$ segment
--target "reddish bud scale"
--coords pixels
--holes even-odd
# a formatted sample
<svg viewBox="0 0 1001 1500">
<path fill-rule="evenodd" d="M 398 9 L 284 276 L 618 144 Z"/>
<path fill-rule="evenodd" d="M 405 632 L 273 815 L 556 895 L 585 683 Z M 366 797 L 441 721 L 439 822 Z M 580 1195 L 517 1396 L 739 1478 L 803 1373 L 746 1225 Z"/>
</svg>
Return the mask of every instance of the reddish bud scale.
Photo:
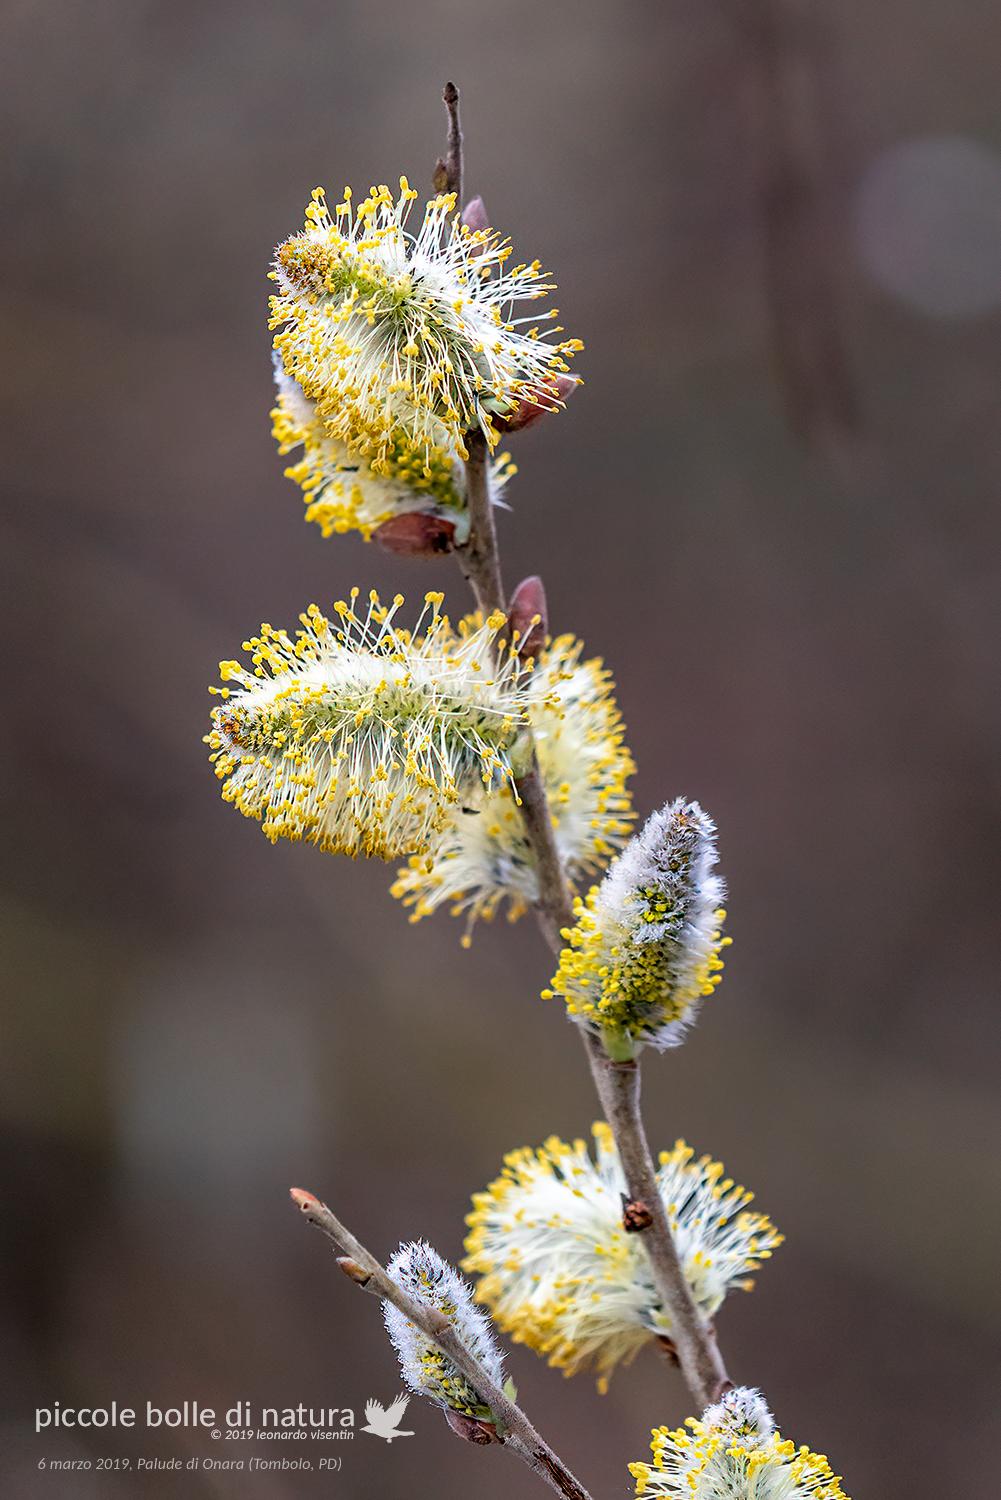
<svg viewBox="0 0 1001 1500">
<path fill-rule="evenodd" d="M 470 1418 L 449 1408 L 444 1408 L 444 1415 L 447 1423 L 454 1433 L 465 1440 L 480 1445 L 484 1445 L 502 1441 L 493 1424 L 485 1420 Z"/>
<path fill-rule="evenodd" d="M 371 1280 L 371 1274 L 352 1258 L 347 1256 L 340 1256 L 335 1259 L 338 1267 L 347 1277 L 358 1285 L 364 1287 Z"/>
<path fill-rule="evenodd" d="M 389 519 L 376 528 L 372 537 L 384 550 L 398 556 L 425 557 L 440 555 L 450 552 L 454 545 L 455 527 L 451 522 L 439 517 L 418 512 L 410 512 Z"/>
<path fill-rule="evenodd" d="M 508 622 L 513 637 L 517 633 L 516 650 L 519 657 L 536 656 L 543 645 L 548 633 L 548 616 L 546 594 L 541 578 L 533 574 L 522 581 L 514 591 L 509 605 Z"/>
<path fill-rule="evenodd" d="M 494 425 L 500 433 L 511 433 L 522 431 L 553 411 L 560 410 L 580 382 L 576 377 L 560 374 L 547 383 L 545 394 L 541 400 L 521 399 L 510 413 L 494 417 Z"/>
<path fill-rule="evenodd" d="M 463 224 L 474 232 L 483 231 L 490 227 L 489 221 L 483 199 L 478 195 L 467 203 L 462 213 L 461 219 Z"/>
<path fill-rule="evenodd" d="M 628 1200 L 623 1194 L 623 1202 L 622 1221 L 624 1230 L 628 1233 L 642 1232 L 653 1224 L 653 1216 L 646 1202 L 641 1199 Z"/>
</svg>

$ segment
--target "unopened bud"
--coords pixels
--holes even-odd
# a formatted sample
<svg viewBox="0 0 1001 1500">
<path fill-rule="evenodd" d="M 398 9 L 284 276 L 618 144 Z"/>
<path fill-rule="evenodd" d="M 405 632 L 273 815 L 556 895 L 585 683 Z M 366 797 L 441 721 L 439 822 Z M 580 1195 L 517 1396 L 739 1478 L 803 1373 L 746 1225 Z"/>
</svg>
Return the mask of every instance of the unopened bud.
<svg viewBox="0 0 1001 1500">
<path fill-rule="evenodd" d="M 389 518 L 374 530 L 373 539 L 385 550 L 395 555 L 415 557 L 429 557 L 450 552 L 454 546 L 455 528 L 453 523 L 440 517 L 420 512 L 409 512 Z"/>
<path fill-rule="evenodd" d="M 447 1423 L 454 1433 L 465 1440 L 480 1445 L 484 1445 L 502 1441 L 494 1425 L 489 1421 L 471 1418 L 450 1408 L 444 1408 L 444 1415 Z"/>
<path fill-rule="evenodd" d="M 628 1233 L 640 1232 L 650 1227 L 653 1222 L 653 1216 L 646 1202 L 641 1199 L 630 1199 L 622 1193 L 622 1221 L 624 1230 Z"/>
<path fill-rule="evenodd" d="M 487 230 L 490 226 L 484 202 L 481 196 L 477 195 L 466 204 L 461 217 L 462 223 L 473 232 Z"/>
<path fill-rule="evenodd" d="M 672 1339 L 665 1335 L 657 1335 L 656 1338 L 657 1343 L 668 1362 L 676 1367 L 680 1366 L 676 1345 Z"/>
<path fill-rule="evenodd" d="M 514 648 L 520 657 L 536 656 L 544 643 L 548 632 L 548 616 L 545 589 L 540 577 L 532 575 L 522 581 L 514 591 L 509 605 L 508 622 Z"/>
<path fill-rule="evenodd" d="M 494 424 L 499 432 L 510 433 L 524 430 L 549 413 L 562 409 L 570 395 L 580 382 L 576 377 L 560 374 L 547 381 L 545 389 L 537 393 L 536 399 L 521 398 L 508 414 L 494 416 Z"/>
<path fill-rule="evenodd" d="M 289 1191 L 291 1199 L 301 1211 L 308 1214 L 322 1206 L 314 1194 L 293 1186 Z"/>
<path fill-rule="evenodd" d="M 445 162 L 440 156 L 436 161 L 432 176 L 432 184 L 435 194 L 441 194 L 447 192 L 449 187 L 449 173 Z"/>
<path fill-rule="evenodd" d="M 369 1273 L 356 1261 L 352 1258 L 347 1256 L 339 1256 L 335 1259 L 341 1271 L 350 1279 L 361 1287 L 365 1287 L 371 1278 Z"/>
</svg>

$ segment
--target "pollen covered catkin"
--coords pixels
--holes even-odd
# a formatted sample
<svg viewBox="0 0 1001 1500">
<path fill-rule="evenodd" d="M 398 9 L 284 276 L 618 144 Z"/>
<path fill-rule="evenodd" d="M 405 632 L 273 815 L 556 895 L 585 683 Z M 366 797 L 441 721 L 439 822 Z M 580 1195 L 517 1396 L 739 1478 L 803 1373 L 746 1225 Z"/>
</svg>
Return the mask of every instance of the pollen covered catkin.
<svg viewBox="0 0 1001 1500">
<path fill-rule="evenodd" d="M 416 233 L 407 227 L 417 193 L 402 176 L 398 195 L 382 184 L 355 205 L 349 188 L 331 215 L 322 189 L 316 189 L 306 210 L 304 230 L 278 246 L 271 275 L 278 288 L 270 303 L 274 345 L 285 372 L 313 403 L 331 435 L 368 458 L 375 471 L 391 469 L 400 438 L 422 455 L 430 472 L 455 453 L 466 458 L 465 433 L 479 427 L 492 447 L 498 436 L 497 421 L 527 399 L 541 408 L 556 409 L 563 405 L 558 380 L 581 345 L 577 339 L 552 340 L 561 330 L 552 324 L 559 310 L 514 316 L 519 305 L 544 299 L 555 287 L 536 262 L 509 266 L 512 244 L 491 228 L 473 229 L 459 219 L 454 194 L 440 194 L 428 202 Z"/>
<path fill-rule="evenodd" d="M 261 824 L 268 839 L 306 840 L 329 852 L 391 859 L 414 853 L 424 855 L 455 804 L 471 805 L 497 785 L 513 780 L 519 744 L 528 723 L 524 667 L 498 638 L 506 622 L 502 614 L 454 629 L 440 609 L 444 596 L 430 592 L 413 634 L 394 623 L 402 595 L 385 607 L 373 591 L 366 612 L 356 611 L 357 589 L 336 604 L 333 622 L 311 605 L 294 637 L 267 624 L 243 648 L 250 653 L 250 668 L 235 660 L 221 663 L 222 687 L 213 689 L 225 702 L 214 711 L 208 741 L 225 799 Z"/>
<path fill-rule="evenodd" d="M 596 875 L 629 836 L 634 816 L 626 783 L 634 770 L 608 670 L 599 659 L 583 659 L 583 644 L 568 634 L 542 647 L 527 686 L 528 710 L 558 853 L 570 879 Z M 510 919 L 520 916 L 540 896 L 535 856 L 511 784 L 501 783 L 474 809 L 455 807 L 433 844 L 433 868 L 417 856 L 400 872 L 391 890 L 411 909 L 414 922 L 445 906 L 455 915 L 467 916 L 467 936 L 476 920 L 489 920 L 506 905 Z"/>
<path fill-rule="evenodd" d="M 593 1368 L 603 1388 L 611 1371 L 657 1338 L 670 1338 L 674 1330 L 671 1315 L 658 1294 L 642 1236 L 625 1230 L 622 1203 L 628 1188 L 608 1125 L 594 1124 L 595 1157 L 582 1139 L 569 1144 L 554 1136 L 537 1148 L 510 1152 L 500 1177 L 473 1198 L 463 1269 L 478 1276 L 475 1296 L 489 1308 L 498 1326 L 569 1375 Z M 722 1165 L 678 1140 L 673 1150 L 661 1153 L 656 1178 L 681 1265 L 696 1305 L 706 1318 L 715 1316 L 731 1288 L 752 1289 L 753 1274 L 783 1240 L 768 1217 L 748 1208 L 753 1195 L 726 1176 Z"/>
<path fill-rule="evenodd" d="M 575 926 L 566 930 L 558 970 L 543 998 L 563 997 L 569 1017 L 598 1036 L 611 1057 L 630 1058 L 645 1044 L 662 1050 L 681 1043 L 701 1001 L 719 985 L 723 965 L 720 953 L 730 940 L 722 936 L 724 884 L 714 872 L 716 861 L 715 824 L 697 803 L 678 798 L 653 815 L 613 863 L 600 885 L 574 904 Z"/>
<path fill-rule="evenodd" d="M 357 531 L 368 542 L 380 526 L 397 517 L 415 514 L 430 516 L 449 525 L 456 545 L 467 541 L 469 528 L 464 467 L 455 450 L 445 440 L 432 454 L 415 449 L 402 431 L 389 442 L 383 461 L 376 469 L 367 458 L 330 433 L 315 404 L 276 362 L 276 401 L 271 413 L 273 435 L 283 456 L 301 450 L 284 474 L 302 488 L 306 520 L 317 525 L 325 537 Z M 505 453 L 490 460 L 488 479 L 492 503 L 497 503 L 516 467 Z"/>
<path fill-rule="evenodd" d="M 637 1462 L 628 1466 L 636 1484 L 634 1495 L 651 1500 L 848 1500 L 826 1457 L 782 1437 L 760 1392 L 743 1387 L 730 1390 L 699 1419 L 689 1418 L 681 1429 L 657 1428 L 652 1434 L 652 1462 Z"/>
</svg>

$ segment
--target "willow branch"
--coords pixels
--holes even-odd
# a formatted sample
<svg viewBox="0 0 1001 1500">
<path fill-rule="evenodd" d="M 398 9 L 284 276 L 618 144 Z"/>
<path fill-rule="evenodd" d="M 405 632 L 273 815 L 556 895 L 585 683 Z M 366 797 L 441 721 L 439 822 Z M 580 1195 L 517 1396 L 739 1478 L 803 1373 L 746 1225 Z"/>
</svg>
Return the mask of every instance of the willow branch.
<svg viewBox="0 0 1001 1500">
<path fill-rule="evenodd" d="M 695 1304 L 666 1217 L 640 1109 L 640 1070 L 638 1062 L 612 1063 L 597 1038 L 580 1028 L 590 1070 L 604 1113 L 612 1132 L 631 1199 L 646 1203 L 652 1220 L 641 1232 L 657 1291 L 672 1320 L 672 1335 L 682 1373 L 701 1408 L 711 1403 L 731 1384 L 711 1330 Z M 534 748 L 528 772 L 516 782 L 523 824 L 535 858 L 539 893 L 534 908 L 543 933 L 555 956 L 562 950 L 564 930 L 573 925 L 572 896 L 556 844 L 546 793 Z M 486 480 L 486 444 L 480 452 L 472 434 L 466 438 L 470 456 L 466 466 L 470 527 L 469 541 L 459 552 L 460 564 L 482 611 L 505 608 L 496 533 Z"/>
<path fill-rule="evenodd" d="M 596 1090 L 615 1142 L 631 1200 L 645 1204 L 651 1221 L 639 1231 L 651 1266 L 655 1286 L 672 1319 L 672 1336 L 681 1370 L 692 1393 L 702 1407 L 714 1402 L 731 1384 L 713 1333 L 696 1306 L 668 1223 L 640 1110 L 641 1076 L 639 1061 L 612 1062 L 598 1038 L 584 1028 L 579 1028 Z M 562 932 L 574 921 L 565 875 L 556 849 L 545 791 L 536 771 L 532 779 L 533 802 L 527 803 L 522 782 L 522 818 L 536 858 L 539 886 L 536 911 L 540 926 L 555 956 L 563 946 Z"/>
<path fill-rule="evenodd" d="M 651 1222 L 639 1231 L 649 1259 L 656 1290 L 671 1318 L 673 1339 L 682 1373 L 700 1407 L 710 1404 L 731 1384 L 712 1333 L 693 1300 L 665 1214 L 640 1110 L 640 1072 L 638 1062 L 613 1065 L 596 1038 L 580 1027 L 590 1070 L 604 1113 L 611 1128 L 631 1199 L 647 1204 Z M 547 796 L 533 744 L 528 771 L 516 782 L 522 820 L 535 860 L 538 882 L 536 916 L 550 948 L 558 957 L 563 945 L 563 932 L 574 923 L 571 892 L 556 844 Z M 482 432 L 474 430 L 466 434 L 466 496 L 470 527 L 467 542 L 456 551 L 460 566 L 483 614 L 507 610 L 490 489 L 488 444 Z"/>
<path fill-rule="evenodd" d="M 432 183 L 437 193 L 450 192 L 456 194 L 456 206 L 461 209 L 462 193 L 462 146 L 463 142 L 459 112 L 459 91 L 452 81 L 445 83 L 442 96 L 448 116 L 448 128 L 445 157 L 437 160 Z"/>
<path fill-rule="evenodd" d="M 472 590 L 478 606 L 486 617 L 496 611 L 504 612 L 506 608 L 500 565 L 492 499 L 490 494 L 489 455 L 486 437 L 478 428 L 466 433 L 465 442 L 467 457 L 465 461 L 466 497 L 470 525 L 468 540 L 456 552 L 460 567 Z"/>
<path fill-rule="evenodd" d="M 507 611 L 494 514 L 489 487 L 489 457 L 486 439 L 478 429 L 466 434 L 466 495 L 470 526 L 467 543 L 456 549 L 459 564 L 483 615 Z M 560 929 L 573 923 L 571 895 L 552 833 L 552 821 L 534 747 L 528 771 L 515 783 L 521 804 L 521 814 L 538 864 L 540 894 L 536 910 L 550 944 L 558 954 L 561 946 Z"/>
<path fill-rule="evenodd" d="M 716 1401 L 731 1384 L 712 1329 L 707 1325 L 693 1299 L 667 1218 L 641 1116 L 641 1074 L 638 1060 L 616 1062 L 607 1057 L 598 1038 L 584 1032 L 590 1067 L 606 1119 L 612 1130 L 631 1200 L 645 1206 L 650 1222 L 639 1231 L 652 1268 L 655 1285 L 671 1315 L 671 1339 L 687 1384 L 703 1408 Z"/>
<path fill-rule="evenodd" d="M 502 1390 L 459 1340 L 452 1324 L 442 1313 L 411 1296 L 391 1279 L 383 1266 L 329 1209 L 311 1193 L 294 1187 L 289 1194 L 311 1224 L 320 1229 L 349 1259 L 341 1262 L 342 1269 L 360 1288 L 397 1307 L 407 1320 L 422 1331 L 469 1381 L 505 1430 L 501 1440 L 558 1494 L 569 1500 L 591 1500 L 590 1496 L 517 1405 Z"/>
</svg>

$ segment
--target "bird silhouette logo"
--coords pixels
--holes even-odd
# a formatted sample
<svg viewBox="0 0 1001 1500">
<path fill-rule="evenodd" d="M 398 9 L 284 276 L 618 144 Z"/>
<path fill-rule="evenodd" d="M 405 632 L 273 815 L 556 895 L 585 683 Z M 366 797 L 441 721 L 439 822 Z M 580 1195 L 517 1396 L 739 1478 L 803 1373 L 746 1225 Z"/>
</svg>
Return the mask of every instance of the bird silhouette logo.
<svg viewBox="0 0 1001 1500">
<path fill-rule="evenodd" d="M 382 1438 L 390 1444 L 394 1438 L 413 1436 L 414 1431 L 399 1431 L 399 1424 L 402 1420 L 410 1398 L 402 1393 L 387 1409 L 378 1400 L 370 1399 L 365 1404 L 366 1425 L 360 1430 Z"/>
</svg>

